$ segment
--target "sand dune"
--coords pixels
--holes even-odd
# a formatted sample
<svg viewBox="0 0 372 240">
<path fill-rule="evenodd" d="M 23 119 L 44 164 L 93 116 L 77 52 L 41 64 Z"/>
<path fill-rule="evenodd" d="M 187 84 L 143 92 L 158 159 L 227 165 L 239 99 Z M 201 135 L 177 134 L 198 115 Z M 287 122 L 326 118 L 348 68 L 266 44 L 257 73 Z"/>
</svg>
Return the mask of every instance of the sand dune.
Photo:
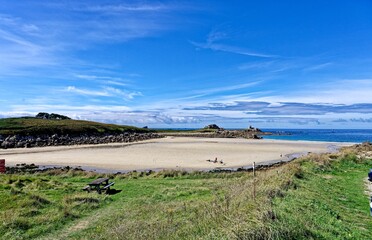
<svg viewBox="0 0 372 240">
<path fill-rule="evenodd" d="M 262 163 L 278 160 L 288 160 L 288 155 L 299 153 L 315 152 L 317 153 L 330 151 L 330 147 L 344 146 L 349 144 L 319 142 L 297 141 L 267 140 L 231 139 L 225 138 L 202 138 L 168 137 L 161 139 L 155 139 L 134 143 L 95 145 L 38 148 L 26 149 L 14 149 L 0 150 L 0 159 L 6 159 L 7 165 L 14 165 L 18 163 L 34 163 L 38 165 L 77 166 L 81 166 L 90 169 L 106 169 L 112 171 L 145 170 L 150 169 L 184 169 L 189 170 L 198 169 L 233 168 L 251 166 L 253 162 Z M 224 163 L 219 163 L 207 162 L 216 158 Z"/>
</svg>

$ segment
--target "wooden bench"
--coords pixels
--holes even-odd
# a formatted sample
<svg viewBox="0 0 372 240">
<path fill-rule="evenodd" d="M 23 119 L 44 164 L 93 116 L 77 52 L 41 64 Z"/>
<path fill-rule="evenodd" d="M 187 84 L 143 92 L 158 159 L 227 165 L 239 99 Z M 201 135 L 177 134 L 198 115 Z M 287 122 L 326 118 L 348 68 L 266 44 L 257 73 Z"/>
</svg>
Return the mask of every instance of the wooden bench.
<svg viewBox="0 0 372 240">
<path fill-rule="evenodd" d="M 109 183 L 109 178 L 99 178 L 93 181 L 83 188 L 84 191 L 91 192 L 92 190 L 96 190 L 100 195 L 102 191 L 106 191 L 106 192 L 111 189 L 109 188 L 116 182 L 113 182 Z"/>
</svg>

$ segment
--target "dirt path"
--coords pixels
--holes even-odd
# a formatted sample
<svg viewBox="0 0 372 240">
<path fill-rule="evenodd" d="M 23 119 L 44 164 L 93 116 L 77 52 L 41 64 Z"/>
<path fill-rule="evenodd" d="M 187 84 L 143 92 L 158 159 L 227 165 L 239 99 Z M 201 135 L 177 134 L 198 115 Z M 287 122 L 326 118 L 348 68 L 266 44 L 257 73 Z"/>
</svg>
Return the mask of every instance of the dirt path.
<svg viewBox="0 0 372 240">
<path fill-rule="evenodd" d="M 90 226 L 94 226 L 96 222 L 97 222 L 102 218 L 109 215 L 114 211 L 115 207 L 115 203 L 112 203 L 111 205 L 104 207 L 93 212 L 89 216 L 82 218 L 76 220 L 66 225 L 64 228 L 40 238 L 40 239 L 47 240 L 56 240 L 75 239 L 71 236 L 86 229 Z"/>
</svg>

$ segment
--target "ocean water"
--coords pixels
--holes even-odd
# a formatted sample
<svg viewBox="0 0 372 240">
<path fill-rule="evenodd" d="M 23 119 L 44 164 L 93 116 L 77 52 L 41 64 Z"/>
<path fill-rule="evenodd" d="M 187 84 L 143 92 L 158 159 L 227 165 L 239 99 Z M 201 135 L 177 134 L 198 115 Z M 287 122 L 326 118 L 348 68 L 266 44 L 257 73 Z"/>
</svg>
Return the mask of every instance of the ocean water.
<svg viewBox="0 0 372 240">
<path fill-rule="evenodd" d="M 360 143 L 368 141 L 372 143 L 372 129 L 262 129 L 263 131 L 272 132 L 278 135 L 263 136 L 264 139 L 270 139 L 293 140 L 321 141 L 334 142 L 349 142 Z"/>
</svg>

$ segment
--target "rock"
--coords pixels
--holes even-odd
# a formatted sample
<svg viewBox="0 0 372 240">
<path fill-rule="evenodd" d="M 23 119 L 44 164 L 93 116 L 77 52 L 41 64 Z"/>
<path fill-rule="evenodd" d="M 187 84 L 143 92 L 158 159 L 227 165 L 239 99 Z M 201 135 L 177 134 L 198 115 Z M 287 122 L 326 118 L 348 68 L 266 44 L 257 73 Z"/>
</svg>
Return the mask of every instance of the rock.
<svg viewBox="0 0 372 240">
<path fill-rule="evenodd" d="M 59 136 L 56 134 L 51 135 L 33 136 L 7 136 L 5 140 L 0 140 L 0 148 L 11 148 L 18 147 L 16 148 L 27 147 L 25 148 L 35 147 L 68 145 L 95 144 L 112 143 L 140 141 L 153 138 L 158 138 L 163 136 L 153 133 L 127 133 L 123 133 L 115 135 L 103 135 L 105 136 L 97 135 L 87 136 L 87 135 L 71 137 L 67 135 L 65 136 Z"/>
<path fill-rule="evenodd" d="M 17 136 L 15 135 L 11 136 L 8 136 L 5 140 L 8 142 L 15 142 L 17 140 Z"/>
<path fill-rule="evenodd" d="M 253 139 L 261 139 L 263 138 L 255 134 L 253 135 Z"/>
<path fill-rule="evenodd" d="M 20 142 L 16 143 L 16 147 L 19 148 L 23 148 L 25 146 L 26 142 L 24 141 L 18 141 Z"/>
<path fill-rule="evenodd" d="M 38 113 L 35 117 L 35 118 L 46 119 L 59 120 L 68 119 L 72 119 L 68 117 L 63 115 L 53 113 L 51 114 L 43 112 Z"/>
<path fill-rule="evenodd" d="M 6 149 L 7 148 L 13 148 L 15 146 L 14 142 L 12 142 L 4 141 L 1 145 L 1 147 Z"/>
<path fill-rule="evenodd" d="M 220 127 L 215 124 L 212 124 L 205 126 L 204 129 L 215 129 L 217 130 L 222 129 Z"/>
</svg>

